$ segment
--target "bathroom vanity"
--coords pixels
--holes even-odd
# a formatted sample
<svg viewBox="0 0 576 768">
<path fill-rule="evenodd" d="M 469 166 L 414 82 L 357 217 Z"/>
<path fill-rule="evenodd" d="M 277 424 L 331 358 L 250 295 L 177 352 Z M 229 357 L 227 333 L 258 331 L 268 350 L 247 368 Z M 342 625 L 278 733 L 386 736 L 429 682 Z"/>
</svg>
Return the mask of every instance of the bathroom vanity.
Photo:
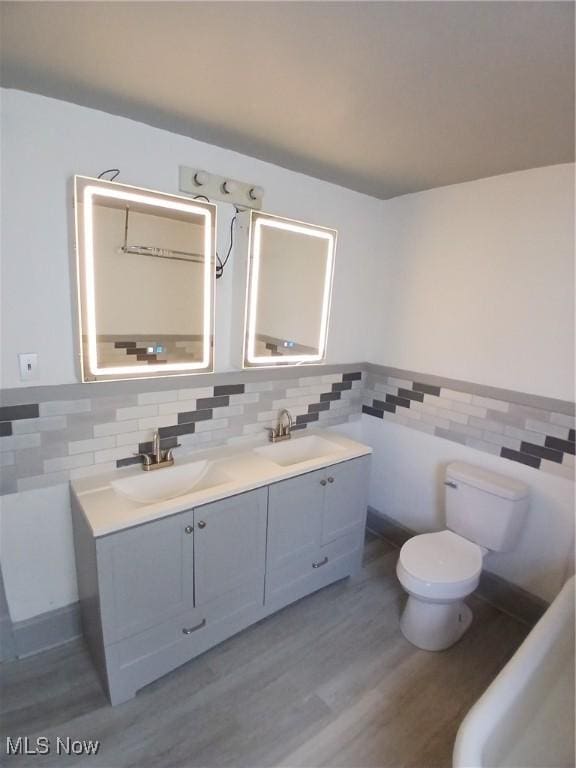
<svg viewBox="0 0 576 768">
<path fill-rule="evenodd" d="M 269 614 L 333 582 L 353 574 L 360 567 L 365 526 L 370 448 L 336 433 L 317 430 L 279 444 L 214 448 L 179 461 L 178 466 L 149 473 L 133 467 L 110 475 L 77 480 L 72 485 L 72 508 L 78 582 L 85 638 L 113 705 L 131 699 L 138 689 Z"/>
</svg>

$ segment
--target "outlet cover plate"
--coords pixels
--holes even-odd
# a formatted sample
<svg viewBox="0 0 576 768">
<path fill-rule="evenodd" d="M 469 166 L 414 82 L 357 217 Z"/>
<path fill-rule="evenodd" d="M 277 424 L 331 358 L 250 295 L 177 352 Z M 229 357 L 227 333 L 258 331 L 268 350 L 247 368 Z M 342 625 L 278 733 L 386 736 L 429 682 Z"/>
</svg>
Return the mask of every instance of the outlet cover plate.
<svg viewBox="0 0 576 768">
<path fill-rule="evenodd" d="M 38 379 L 38 355 L 35 353 L 21 353 L 18 355 L 20 375 L 21 381 L 30 381 Z"/>
</svg>

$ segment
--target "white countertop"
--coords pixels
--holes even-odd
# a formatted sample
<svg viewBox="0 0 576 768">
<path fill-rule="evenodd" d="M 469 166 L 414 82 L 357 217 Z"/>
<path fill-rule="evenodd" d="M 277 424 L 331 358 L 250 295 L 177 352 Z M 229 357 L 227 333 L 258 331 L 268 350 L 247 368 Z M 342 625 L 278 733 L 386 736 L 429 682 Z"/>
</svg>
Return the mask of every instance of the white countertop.
<svg viewBox="0 0 576 768">
<path fill-rule="evenodd" d="M 261 439 L 255 439 L 253 443 L 245 443 L 241 446 L 224 446 L 194 453 L 175 463 L 180 466 L 206 459 L 223 472 L 229 480 L 204 489 L 195 490 L 172 499 L 151 503 L 134 502 L 115 492 L 111 486 L 111 482 L 120 478 L 145 475 L 140 466 L 132 467 L 101 475 L 81 479 L 71 482 L 71 488 L 95 537 L 99 537 L 257 488 L 372 453 L 371 448 L 336 432 L 317 429 L 307 429 L 302 435 L 293 435 L 292 442 L 314 434 L 329 441 L 337 447 L 337 452 L 325 457 L 303 461 L 289 466 L 281 466 L 252 451 L 265 445 Z M 159 469 L 155 472 L 169 471 Z"/>
</svg>

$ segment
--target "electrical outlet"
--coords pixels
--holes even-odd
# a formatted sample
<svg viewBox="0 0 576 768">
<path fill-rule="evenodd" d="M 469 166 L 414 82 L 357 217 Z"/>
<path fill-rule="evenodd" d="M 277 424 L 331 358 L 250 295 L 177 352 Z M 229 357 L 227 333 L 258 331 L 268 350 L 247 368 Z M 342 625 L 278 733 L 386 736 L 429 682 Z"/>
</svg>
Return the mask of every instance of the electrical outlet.
<svg viewBox="0 0 576 768">
<path fill-rule="evenodd" d="M 19 362 L 20 376 L 21 381 L 25 381 L 36 380 L 38 377 L 38 355 L 35 353 L 22 353 L 18 355 Z"/>
</svg>

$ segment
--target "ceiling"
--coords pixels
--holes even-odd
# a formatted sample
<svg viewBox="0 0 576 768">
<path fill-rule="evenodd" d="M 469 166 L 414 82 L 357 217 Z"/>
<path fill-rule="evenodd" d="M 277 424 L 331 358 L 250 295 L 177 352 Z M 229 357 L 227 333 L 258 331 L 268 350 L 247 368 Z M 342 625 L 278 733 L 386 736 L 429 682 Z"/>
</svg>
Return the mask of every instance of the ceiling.
<svg viewBox="0 0 576 768">
<path fill-rule="evenodd" d="M 574 159 L 574 5 L 570 2 L 317 2 L 1 2 L 1 81 L 4 86 L 26 90 L 121 115 L 231 149 L 384 199 L 415 191 Z"/>
</svg>

